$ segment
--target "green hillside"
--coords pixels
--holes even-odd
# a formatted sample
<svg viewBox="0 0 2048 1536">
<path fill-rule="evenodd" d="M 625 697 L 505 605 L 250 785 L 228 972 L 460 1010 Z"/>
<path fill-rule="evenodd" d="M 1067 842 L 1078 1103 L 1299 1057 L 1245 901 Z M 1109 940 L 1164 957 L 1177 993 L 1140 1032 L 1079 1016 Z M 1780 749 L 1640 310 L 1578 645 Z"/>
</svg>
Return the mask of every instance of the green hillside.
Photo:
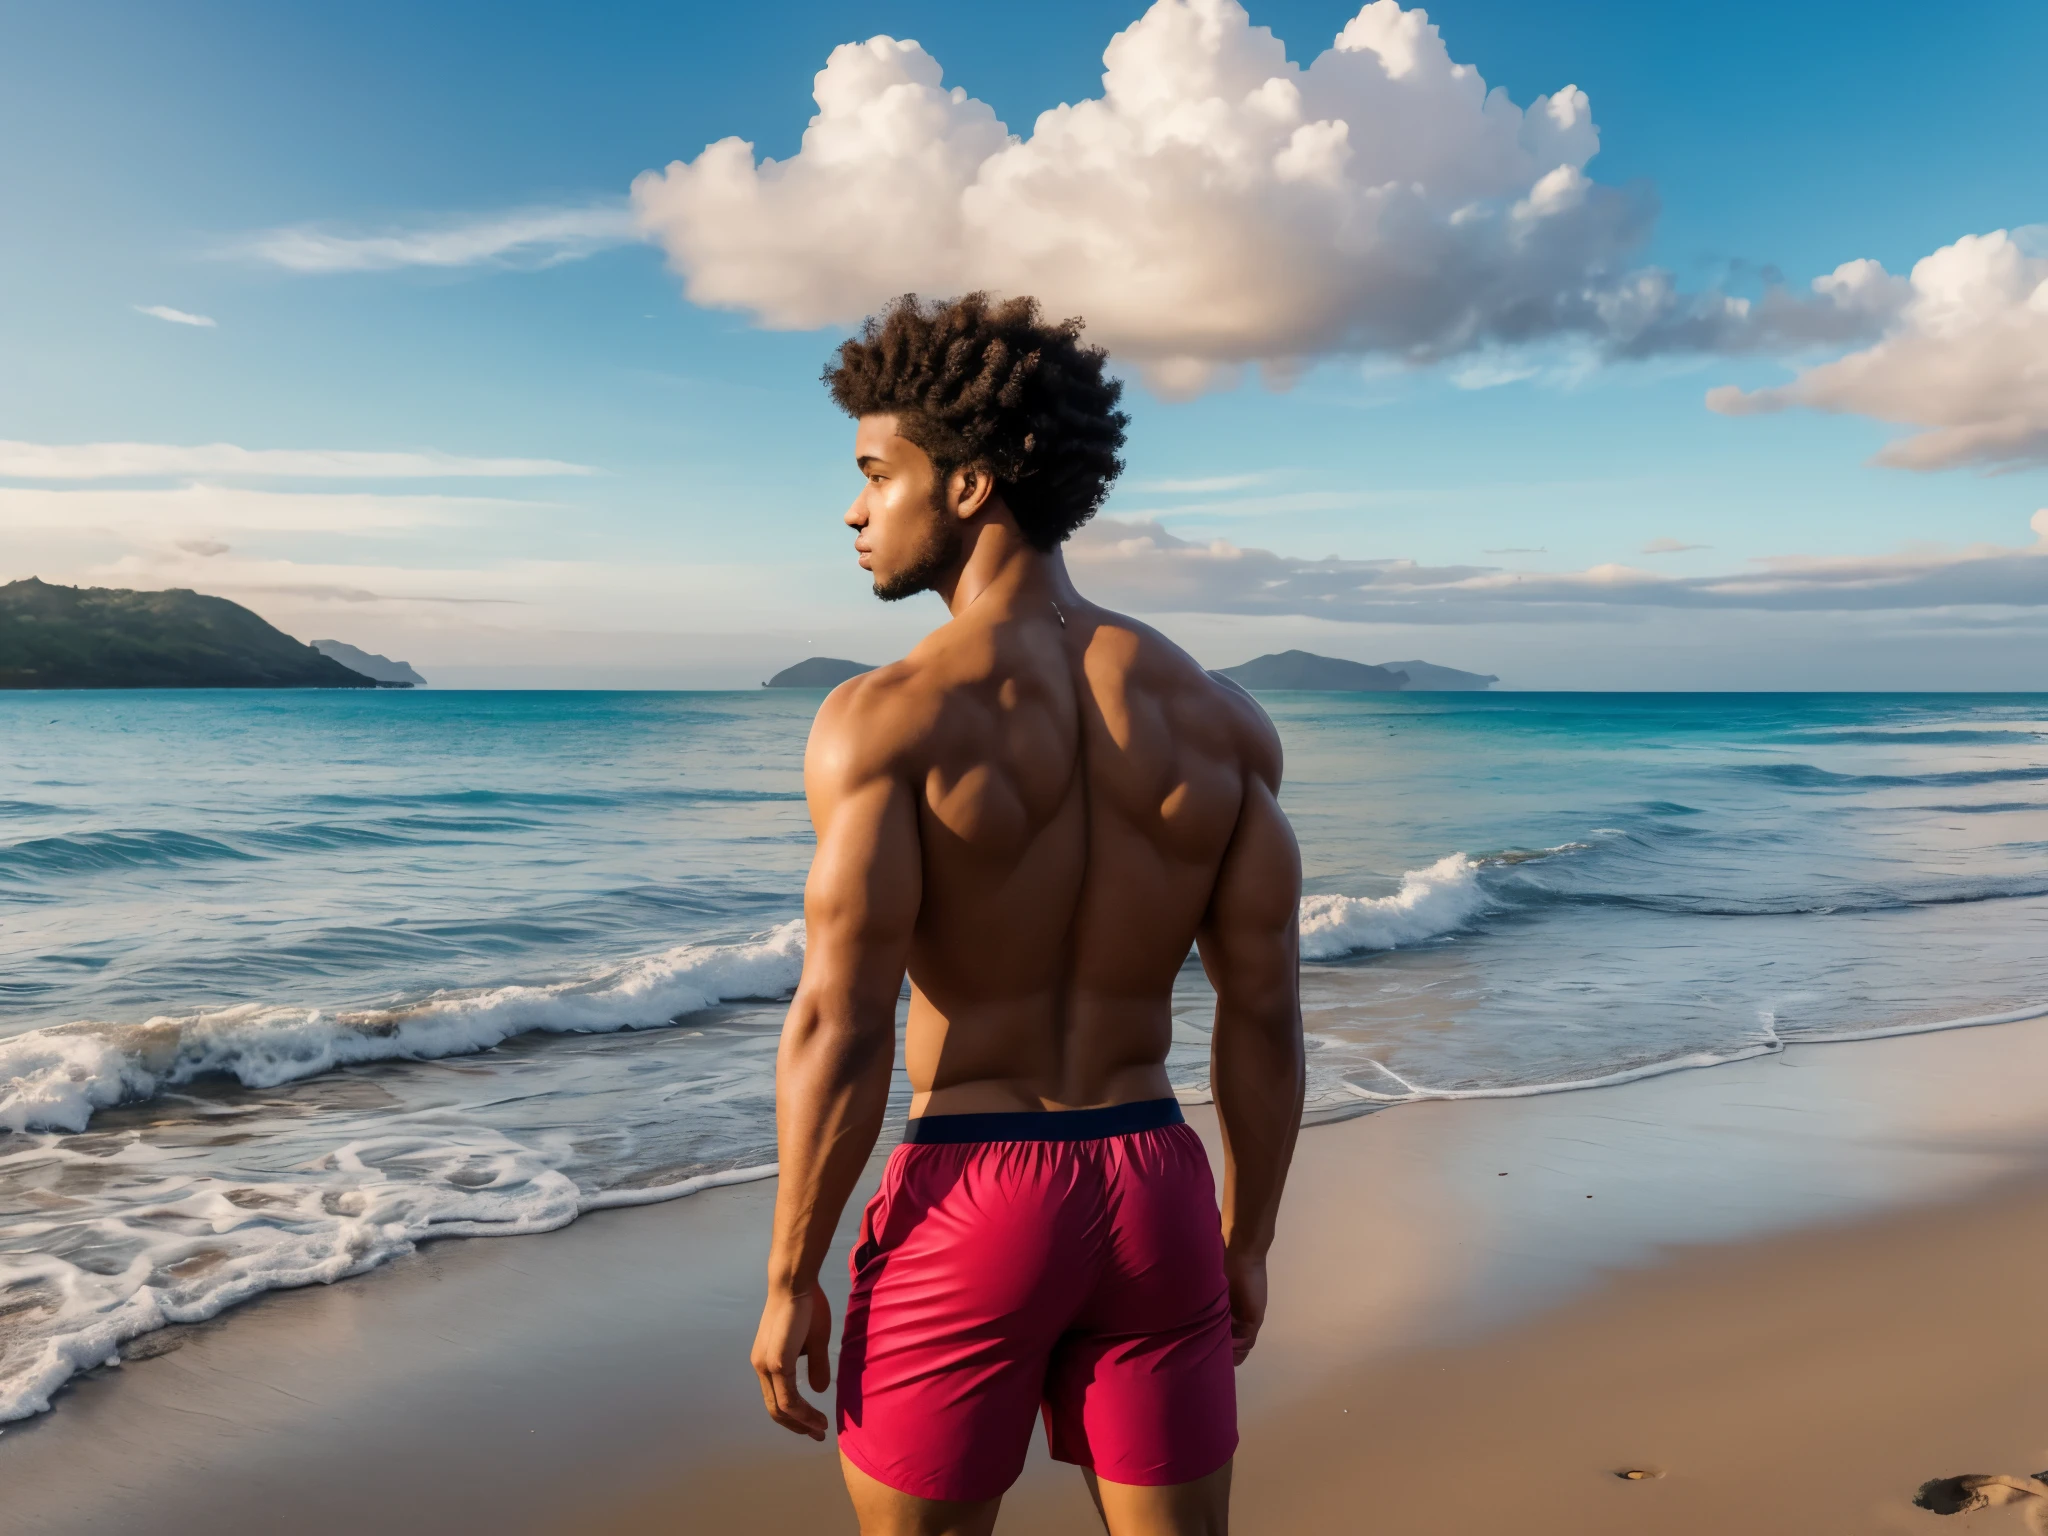
<svg viewBox="0 0 2048 1536">
<path fill-rule="evenodd" d="M 57 586 L 30 578 L 0 586 L 0 688 L 319 687 L 374 687 L 376 683 L 281 632 L 249 610 L 227 600 L 182 589 L 158 592 Z"/>
</svg>

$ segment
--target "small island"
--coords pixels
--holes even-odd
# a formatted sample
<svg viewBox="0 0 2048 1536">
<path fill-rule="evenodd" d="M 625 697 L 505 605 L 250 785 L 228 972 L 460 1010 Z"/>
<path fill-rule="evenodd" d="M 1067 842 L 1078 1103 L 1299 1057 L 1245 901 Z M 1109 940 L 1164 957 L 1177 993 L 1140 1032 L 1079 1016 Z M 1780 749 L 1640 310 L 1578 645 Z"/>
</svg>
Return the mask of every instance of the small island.
<svg viewBox="0 0 2048 1536">
<path fill-rule="evenodd" d="M 1372 665 L 1295 650 L 1261 656 L 1233 667 L 1218 670 L 1247 690 L 1376 692 L 1397 691 L 1474 691 L 1488 688 L 1499 679 L 1491 674 L 1476 674 L 1416 660 Z"/>
<path fill-rule="evenodd" d="M 375 688 L 379 683 L 276 629 L 252 611 L 228 600 L 183 589 L 152 592 L 53 585 L 32 577 L 0 586 L 0 689 L 278 688 L 283 687 Z"/>
<path fill-rule="evenodd" d="M 1484 691 L 1500 680 L 1496 675 L 1474 673 L 1417 660 L 1385 662 L 1378 664 L 1383 669 L 1405 673 L 1408 678 L 1403 691 Z"/>
<path fill-rule="evenodd" d="M 874 666 L 838 658 L 813 657 L 784 669 L 761 685 L 770 688 L 815 689 L 831 689 L 853 677 L 874 670 Z"/>
<path fill-rule="evenodd" d="M 1250 691 L 1388 692 L 1483 691 L 1499 681 L 1496 675 L 1474 673 L 1417 660 L 1369 664 L 1296 650 L 1260 656 L 1236 666 L 1219 669 L 1219 673 Z M 855 676 L 874 670 L 872 665 L 839 658 L 813 657 L 777 672 L 762 687 L 797 689 L 830 689 Z M 356 652 L 341 658 L 354 665 L 358 656 L 367 661 L 384 661 Z M 324 649 L 332 643 L 315 642 Z"/>
<path fill-rule="evenodd" d="M 366 651 L 342 641 L 331 639 L 317 639 L 309 642 L 314 649 L 354 671 L 386 687 L 413 687 L 426 686 L 427 680 L 406 662 Z"/>
<path fill-rule="evenodd" d="M 1248 690 L 1399 691 L 1408 681 L 1406 674 L 1371 665 L 1293 650 L 1265 655 L 1233 667 L 1219 669 L 1222 674 Z"/>
</svg>

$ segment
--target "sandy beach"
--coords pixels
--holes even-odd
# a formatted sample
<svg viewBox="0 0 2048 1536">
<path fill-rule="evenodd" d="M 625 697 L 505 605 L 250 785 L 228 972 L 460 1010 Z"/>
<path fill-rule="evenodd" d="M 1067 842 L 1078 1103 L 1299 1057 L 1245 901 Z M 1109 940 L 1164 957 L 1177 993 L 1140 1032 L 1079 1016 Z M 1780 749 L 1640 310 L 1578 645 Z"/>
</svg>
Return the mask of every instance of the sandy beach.
<svg viewBox="0 0 2048 1536">
<path fill-rule="evenodd" d="M 1247 1532 L 1852 1532 L 2026 1529 L 2013 1508 L 1946 1519 L 1911 1504 L 1924 1479 L 1963 1472 L 2034 1473 L 2048 1462 L 2048 1347 L 2038 1303 L 2048 1213 L 2048 1023 L 1789 1050 L 1784 1055 L 1556 1097 L 1414 1105 L 1305 1133 L 1273 1266 L 1273 1318 L 1240 1382 L 1244 1424 L 1234 1528 Z M 213 1323 L 151 1337 L 127 1364 L 78 1382 L 49 1415 L 0 1435 L 0 1529 L 9 1534 L 505 1530 L 523 1532 L 850 1531 L 830 1453 L 766 1423 L 745 1364 L 772 1184 L 762 1182 L 642 1210 L 598 1214 L 547 1238 L 443 1243 L 357 1281 L 267 1297 Z M 1076 1479 L 1036 1450 L 998 1528 L 1019 1533 L 1089 1529 Z"/>
</svg>

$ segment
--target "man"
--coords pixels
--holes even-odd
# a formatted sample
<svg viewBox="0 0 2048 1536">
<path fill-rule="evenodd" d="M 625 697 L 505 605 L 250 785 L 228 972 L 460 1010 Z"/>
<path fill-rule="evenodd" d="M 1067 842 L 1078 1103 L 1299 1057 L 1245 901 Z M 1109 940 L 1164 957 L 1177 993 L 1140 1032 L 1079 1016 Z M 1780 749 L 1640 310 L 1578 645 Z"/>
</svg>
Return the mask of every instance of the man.
<svg viewBox="0 0 2048 1536">
<path fill-rule="evenodd" d="M 799 1389 L 799 1357 L 814 1391 L 828 1387 L 830 1320 L 818 1270 L 882 1123 L 895 1051 L 895 1011 L 906 970 L 912 983 L 905 1048 L 913 1117 L 861 1222 L 841 1353 L 837 1411 L 843 1472 L 865 1536 L 990 1532 L 1042 1407 L 1053 1456 L 1079 1464 L 1112 1536 L 1224 1532 L 1236 1434 L 1233 1368 L 1254 1345 L 1266 1303 L 1265 1261 L 1301 1111 L 1303 1067 L 1297 972 L 1298 849 L 1276 801 L 1282 766 L 1277 734 L 1255 702 L 1145 626 L 1093 605 L 1070 582 L 1059 545 L 1099 507 L 1121 466 L 1120 388 L 1074 322 L 1044 324 L 1034 301 L 970 297 L 934 306 L 906 297 L 843 345 L 825 380 L 856 424 L 855 457 L 866 484 L 845 518 L 879 598 L 937 592 L 953 616 L 902 660 L 841 685 L 819 710 L 806 755 L 806 790 L 819 843 L 806 890 L 807 954 L 777 1062 L 780 1174 L 766 1303 L 752 1357 L 771 1416 L 822 1441 L 827 1421 Z M 1182 1117 L 1166 1075 L 1172 985 L 1193 944 L 1217 993 L 1211 1079 L 1226 1152 L 1221 1218 L 1204 1148 Z"/>
</svg>

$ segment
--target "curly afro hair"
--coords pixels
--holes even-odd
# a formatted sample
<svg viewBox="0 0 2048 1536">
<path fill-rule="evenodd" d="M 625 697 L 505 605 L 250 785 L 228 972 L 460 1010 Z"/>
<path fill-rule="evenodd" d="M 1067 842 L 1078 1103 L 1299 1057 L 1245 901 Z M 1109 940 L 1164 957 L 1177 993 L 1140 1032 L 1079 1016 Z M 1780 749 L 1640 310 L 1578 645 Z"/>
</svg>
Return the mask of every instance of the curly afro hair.
<svg viewBox="0 0 2048 1536">
<path fill-rule="evenodd" d="M 950 301 L 925 302 L 908 293 L 865 322 L 859 334 L 844 342 L 822 376 L 835 401 L 848 415 L 896 414 L 901 433 L 927 453 L 942 476 L 966 465 L 986 464 L 1027 542 L 1050 552 L 1097 512 L 1124 465 L 1119 456 L 1129 418 L 1117 409 L 1122 383 L 1105 375 L 1105 351 L 1081 344 L 1079 318 L 1049 325 L 1032 297 L 995 300 L 978 291 Z"/>
</svg>

